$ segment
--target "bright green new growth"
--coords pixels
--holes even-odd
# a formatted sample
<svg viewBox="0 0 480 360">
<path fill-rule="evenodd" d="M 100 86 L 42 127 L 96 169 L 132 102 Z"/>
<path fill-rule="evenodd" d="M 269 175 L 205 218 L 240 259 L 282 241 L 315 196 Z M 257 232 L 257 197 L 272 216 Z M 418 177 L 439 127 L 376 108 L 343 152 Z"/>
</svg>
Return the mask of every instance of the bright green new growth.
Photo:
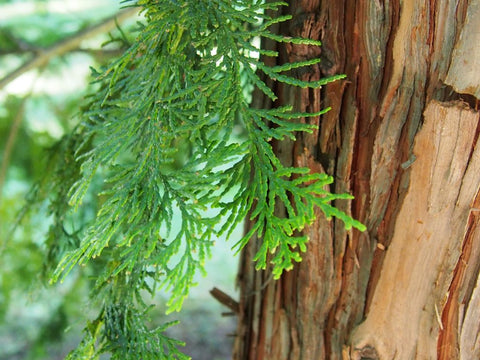
<svg viewBox="0 0 480 360">
<path fill-rule="evenodd" d="M 163 328 L 150 330 L 146 327 L 148 306 L 141 299 L 142 289 L 154 294 L 157 283 L 171 292 L 168 311 L 179 310 L 192 285 L 195 272 L 202 269 L 215 237 L 229 233 L 248 216 L 254 222 L 252 228 L 235 246 L 239 250 L 255 235 L 262 239 L 262 246 L 255 258 L 259 270 L 272 263 L 274 278 L 293 267 L 293 262 L 301 260 L 300 252 L 305 252 L 307 238 L 296 233 L 315 220 L 315 208 L 320 208 L 328 218 L 335 216 L 344 221 L 346 228 L 365 229 L 362 225 L 331 205 L 332 200 L 352 198 L 344 194 L 331 194 L 325 189 L 333 178 L 324 174 L 312 174 L 309 169 L 283 167 L 270 145 L 271 139 L 295 138 L 295 132 L 311 132 L 316 126 L 294 121 L 298 118 L 322 115 L 327 109 L 318 113 L 292 113 L 291 108 L 251 109 L 244 88 L 255 86 L 273 100 L 277 97 L 258 76 L 257 70 L 276 80 L 294 86 L 316 88 L 343 77 L 337 76 L 314 82 L 301 81 L 287 74 L 290 69 L 317 64 L 319 59 L 270 67 L 258 59 L 258 55 L 277 56 L 275 52 L 263 50 L 254 45 L 257 38 L 319 46 L 319 41 L 284 37 L 268 32 L 272 24 L 288 20 L 288 16 L 272 19 L 266 15 L 266 10 L 276 10 L 283 2 L 269 3 L 253 0 L 153 0 L 140 1 L 147 21 L 137 40 L 124 55 L 96 77 L 99 89 L 90 99 L 81 123 L 59 148 L 62 165 L 58 165 L 57 174 L 65 167 L 70 167 L 69 182 L 58 185 L 55 206 L 81 208 L 92 182 L 103 179 L 103 191 L 98 195 L 99 211 L 82 233 L 81 240 L 62 256 L 61 246 L 50 238 L 52 258 L 62 258 L 52 277 L 53 282 L 64 278 L 76 264 L 83 265 L 97 257 L 103 268 L 93 290 L 103 302 L 103 309 L 97 319 L 87 325 L 83 342 L 69 357 L 73 359 L 96 358 L 101 352 L 110 352 L 114 359 L 156 359 L 163 355 L 165 359 L 185 357 L 175 348 L 179 343 L 162 335 Z M 52 234 L 59 233 L 58 229 L 65 220 L 61 212 L 56 212 Z M 240 125 L 246 133 L 246 140 L 237 142 L 232 135 Z M 280 217 L 274 212 L 280 202 L 285 207 L 288 217 Z M 182 220 L 179 229 L 171 226 L 177 216 Z M 216 209 L 215 217 L 205 215 L 207 209 Z"/>
</svg>

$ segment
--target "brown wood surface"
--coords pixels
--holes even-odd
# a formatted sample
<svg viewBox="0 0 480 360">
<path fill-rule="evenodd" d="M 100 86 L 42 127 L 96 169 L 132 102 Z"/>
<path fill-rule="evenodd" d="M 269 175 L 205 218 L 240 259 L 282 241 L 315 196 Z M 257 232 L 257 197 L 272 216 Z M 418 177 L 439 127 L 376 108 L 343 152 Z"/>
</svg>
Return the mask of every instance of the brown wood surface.
<svg viewBox="0 0 480 360">
<path fill-rule="evenodd" d="M 233 359 L 277 360 L 290 359 L 479 359 L 480 291 L 478 287 L 480 263 L 480 194 L 480 155 L 477 145 L 480 126 L 477 94 L 473 91 L 466 94 L 457 93 L 458 85 L 445 84 L 445 79 L 453 73 L 450 62 L 461 55 L 457 48 L 474 1 L 354 0 L 325 1 L 315 0 L 292 0 L 284 11 L 292 13 L 294 19 L 277 30 L 287 35 L 322 39 L 322 48 L 294 45 L 279 48 L 282 62 L 322 57 L 320 65 L 294 75 L 313 81 L 322 76 L 345 73 L 348 79 L 331 84 L 320 90 L 300 90 L 272 84 L 280 100 L 271 105 L 257 94 L 255 106 L 292 104 L 300 111 L 315 111 L 328 105 L 334 109 L 320 119 L 309 119 L 304 121 L 318 121 L 320 128 L 317 133 L 298 136 L 296 142 L 273 143 L 274 149 L 286 165 L 305 166 L 334 175 L 332 191 L 353 193 L 356 200 L 337 202 L 336 206 L 368 225 L 367 232 L 346 231 L 340 221 L 327 221 L 319 212 L 316 222 L 305 230 L 310 239 L 303 261 L 277 281 L 273 281 L 268 271 L 256 272 L 252 260 L 260 241 L 252 241 L 242 253 L 238 280 L 240 289 L 239 320 Z M 480 33 L 476 32 L 476 44 L 480 44 Z"/>
</svg>

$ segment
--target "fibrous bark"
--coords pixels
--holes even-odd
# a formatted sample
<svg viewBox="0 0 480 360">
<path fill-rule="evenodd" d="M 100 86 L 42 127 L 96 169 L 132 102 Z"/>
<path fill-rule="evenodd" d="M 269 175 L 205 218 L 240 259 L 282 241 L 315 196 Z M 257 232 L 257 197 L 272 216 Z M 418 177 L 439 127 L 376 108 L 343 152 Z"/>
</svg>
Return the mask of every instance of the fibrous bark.
<svg viewBox="0 0 480 360">
<path fill-rule="evenodd" d="M 396 218 L 391 240 L 382 265 L 382 269 L 364 322 L 356 328 L 352 340 L 352 353 L 359 359 L 363 348 L 375 348 L 381 359 L 435 359 L 437 354 L 437 344 L 440 332 L 446 328 L 440 316 L 450 295 L 449 290 L 455 267 L 459 259 L 465 234 L 465 226 L 472 211 L 472 200 L 476 197 L 480 181 L 480 149 L 473 146 L 477 136 L 474 131 L 465 131 L 465 129 L 475 129 L 480 119 L 479 114 L 461 103 L 442 103 L 431 101 L 424 114 L 424 124 L 416 137 L 413 152 L 416 159 L 411 166 L 409 186 Z M 450 321 L 448 331 L 459 324 Z M 455 359 L 457 354 L 450 352 L 448 359 Z"/>
<path fill-rule="evenodd" d="M 271 105 L 293 104 L 300 111 L 315 111 L 329 105 L 334 109 L 319 120 L 319 132 L 309 135 L 299 135 L 295 143 L 274 143 L 275 149 L 287 165 L 308 166 L 314 171 L 325 171 L 335 176 L 334 192 L 351 192 L 356 199 L 335 204 L 366 224 L 367 232 L 346 231 L 340 221 L 328 221 L 319 213 L 316 222 L 306 229 L 310 241 L 302 262 L 278 281 L 272 281 L 268 272 L 254 272 L 252 260 L 259 242 L 250 243 L 242 254 L 239 281 L 241 291 L 239 324 L 234 353 L 234 359 L 474 359 L 479 357 L 480 294 L 478 288 L 480 261 L 480 194 L 480 164 L 477 144 L 480 127 L 478 104 L 479 83 L 475 63 L 480 43 L 480 32 L 471 30 L 478 22 L 478 2 L 458 1 L 371 1 L 345 0 L 339 1 L 293 0 L 287 10 L 294 19 L 279 31 L 287 35 L 322 39 L 323 47 L 314 49 L 295 45 L 282 48 L 280 62 L 322 57 L 320 65 L 297 75 L 302 78 L 314 80 L 321 76 L 345 72 L 348 80 L 330 84 L 321 90 L 299 90 L 276 86 L 279 102 Z M 459 64 L 463 64 L 464 74 L 460 74 Z"/>
</svg>

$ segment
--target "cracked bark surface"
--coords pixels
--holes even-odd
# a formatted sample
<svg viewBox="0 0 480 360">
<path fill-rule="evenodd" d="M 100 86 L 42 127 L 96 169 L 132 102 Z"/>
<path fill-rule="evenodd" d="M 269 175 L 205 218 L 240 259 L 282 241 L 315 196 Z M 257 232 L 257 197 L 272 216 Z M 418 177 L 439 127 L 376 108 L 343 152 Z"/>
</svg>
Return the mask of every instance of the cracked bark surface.
<svg viewBox="0 0 480 360">
<path fill-rule="evenodd" d="M 345 231 L 341 222 L 326 220 L 319 212 L 316 222 L 305 230 L 310 239 L 303 261 L 277 281 L 273 281 L 268 271 L 256 273 L 252 259 L 259 245 L 254 240 L 243 250 L 238 277 L 240 292 L 238 328 L 233 359 L 480 359 L 480 289 L 478 285 L 480 266 L 480 156 L 477 144 L 480 131 L 479 94 L 480 84 L 476 67 L 471 68 L 479 58 L 480 36 L 478 29 L 478 1 L 426 1 L 292 0 L 284 11 L 292 13 L 295 19 L 278 30 L 287 35 L 308 37 L 323 40 L 321 49 L 294 45 L 279 48 L 282 62 L 322 57 L 320 65 L 296 75 L 312 81 L 328 74 L 345 73 L 348 80 L 330 84 L 319 91 L 292 89 L 273 84 L 280 100 L 271 106 L 293 104 L 299 111 L 316 111 L 327 106 L 334 109 L 320 119 L 305 120 L 319 122 L 319 132 L 297 136 L 297 141 L 272 144 L 286 165 L 307 166 L 314 171 L 324 171 L 335 176 L 334 192 L 351 192 L 356 200 L 335 204 L 367 225 L 367 232 Z"/>
</svg>

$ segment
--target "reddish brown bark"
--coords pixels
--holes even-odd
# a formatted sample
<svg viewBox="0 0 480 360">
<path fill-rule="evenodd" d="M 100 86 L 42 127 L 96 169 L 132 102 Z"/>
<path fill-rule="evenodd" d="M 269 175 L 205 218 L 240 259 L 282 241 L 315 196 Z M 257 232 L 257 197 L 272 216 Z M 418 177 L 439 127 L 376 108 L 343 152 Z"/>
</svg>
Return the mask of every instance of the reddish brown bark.
<svg viewBox="0 0 480 360">
<path fill-rule="evenodd" d="M 293 21 L 278 30 L 287 35 L 322 39 L 322 49 L 295 45 L 279 48 L 281 62 L 321 57 L 323 63 L 295 75 L 314 81 L 322 76 L 345 72 L 347 80 L 331 84 L 320 90 L 299 90 L 272 84 L 280 98 L 277 105 L 292 104 L 300 111 L 315 111 L 327 106 L 334 108 L 319 121 L 318 133 L 299 135 L 296 142 L 274 143 L 274 148 L 286 165 L 307 166 L 314 171 L 325 171 L 335 176 L 334 192 L 351 192 L 356 200 L 339 202 L 337 206 L 364 222 L 368 228 L 367 232 L 346 231 L 340 221 L 327 221 L 319 212 L 316 222 L 304 231 L 311 237 L 303 261 L 277 281 L 273 281 L 268 271 L 255 272 L 252 260 L 260 241 L 252 241 L 242 253 L 239 275 L 240 290 L 239 323 L 233 359 L 474 359 L 480 357 L 478 326 L 480 322 L 480 292 L 478 285 L 480 264 L 479 191 L 480 179 L 480 151 L 477 145 L 480 123 L 477 99 L 480 83 L 470 77 L 468 82 L 455 70 L 461 62 L 470 67 L 476 60 L 466 58 L 465 42 L 472 44 L 472 55 L 479 54 L 480 34 L 469 30 L 478 18 L 476 2 L 426 1 L 292 0 L 284 11 L 292 13 Z"/>
</svg>

